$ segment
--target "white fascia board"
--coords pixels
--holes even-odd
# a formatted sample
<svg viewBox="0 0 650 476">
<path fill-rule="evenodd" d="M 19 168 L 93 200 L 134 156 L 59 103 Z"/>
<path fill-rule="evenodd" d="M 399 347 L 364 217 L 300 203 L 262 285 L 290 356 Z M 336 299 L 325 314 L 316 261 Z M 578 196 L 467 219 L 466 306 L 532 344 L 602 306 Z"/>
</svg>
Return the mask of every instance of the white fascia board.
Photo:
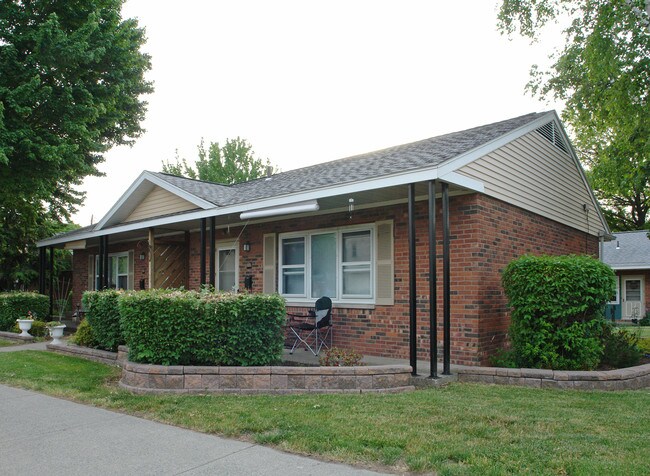
<svg viewBox="0 0 650 476">
<path fill-rule="evenodd" d="M 608 265 L 615 271 L 621 271 L 640 270 L 646 270 L 650 269 L 650 265 L 646 264 L 643 265 L 641 264 L 637 265 L 633 265 L 617 266 Z"/>
<path fill-rule="evenodd" d="M 209 209 L 190 212 L 184 214 L 152 219 L 134 223 L 116 226 L 103 230 L 99 227 L 92 231 L 75 235 L 74 240 L 88 239 L 100 236 L 166 225 L 188 221 L 231 214 L 235 214 L 258 209 L 276 207 L 294 203 L 327 198 L 333 196 L 351 194 L 366 191 L 439 179 L 452 184 L 478 191 L 483 190 L 483 184 L 477 181 L 456 173 L 447 173 L 444 177 L 440 177 L 436 168 L 402 173 L 375 179 L 328 187 L 308 192 L 286 195 L 258 201 L 228 206 L 216 207 Z M 72 240 L 62 237 L 39 241 L 38 246 L 49 246 L 65 243 Z"/>
<path fill-rule="evenodd" d="M 211 203 L 185 191 L 159 178 L 147 171 L 143 171 L 140 175 L 120 198 L 104 217 L 97 223 L 96 230 L 101 230 L 122 207 L 127 204 L 134 192 L 146 181 L 158 186 L 179 197 L 203 209 L 214 208 L 214 204 Z"/>
<path fill-rule="evenodd" d="M 485 188 L 483 183 L 475 179 L 470 178 L 456 172 L 451 172 L 440 176 L 439 179 L 445 182 L 463 187 L 464 188 L 477 192 L 483 193 Z"/>
<path fill-rule="evenodd" d="M 552 111 L 541 116 L 537 119 L 518 128 L 478 147 L 445 162 L 439 168 L 439 173 L 441 176 L 453 172 L 499 148 L 537 129 L 551 120 L 557 119 L 557 115 Z"/>
</svg>

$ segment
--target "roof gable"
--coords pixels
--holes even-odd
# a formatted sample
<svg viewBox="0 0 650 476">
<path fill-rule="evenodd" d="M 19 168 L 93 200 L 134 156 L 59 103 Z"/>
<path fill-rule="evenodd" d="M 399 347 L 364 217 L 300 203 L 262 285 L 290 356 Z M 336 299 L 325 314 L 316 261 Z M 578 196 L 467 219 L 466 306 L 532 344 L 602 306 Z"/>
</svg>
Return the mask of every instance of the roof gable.
<svg viewBox="0 0 650 476">
<path fill-rule="evenodd" d="M 156 174 L 144 171 L 129 188 L 96 226 L 94 230 L 100 230 L 107 227 L 162 215 L 195 209 L 204 209 L 214 208 L 214 204 L 168 182 L 162 179 Z M 155 205 L 154 199 L 162 199 L 162 203 Z"/>
</svg>

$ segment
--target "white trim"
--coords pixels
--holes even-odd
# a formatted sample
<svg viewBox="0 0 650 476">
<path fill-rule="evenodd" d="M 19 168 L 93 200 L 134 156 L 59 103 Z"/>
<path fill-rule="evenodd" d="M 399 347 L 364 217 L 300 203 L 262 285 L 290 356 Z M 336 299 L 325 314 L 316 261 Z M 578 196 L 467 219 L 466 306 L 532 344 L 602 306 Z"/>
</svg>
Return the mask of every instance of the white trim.
<svg viewBox="0 0 650 476">
<path fill-rule="evenodd" d="M 614 271 L 621 271 L 640 270 L 638 271 L 645 270 L 650 270 L 650 265 L 645 264 L 643 265 L 632 265 L 620 266 L 616 267 L 609 265 Z"/>
<path fill-rule="evenodd" d="M 362 305 L 375 305 L 375 272 L 376 258 L 375 253 L 377 232 L 375 223 L 362 224 L 319 229 L 303 230 L 278 234 L 277 244 L 278 250 L 278 265 L 277 269 L 278 293 L 292 303 L 309 305 L 313 304 L 318 297 L 311 297 L 312 292 L 311 285 L 311 237 L 315 235 L 334 233 L 336 241 L 336 296 L 329 296 L 333 302 L 343 306 L 349 304 Z M 362 297 L 348 297 L 343 294 L 343 267 L 341 247 L 343 234 L 358 231 L 370 232 L 370 295 Z M 282 264 L 283 252 L 283 240 L 293 238 L 304 238 L 304 265 L 295 265 L 304 271 L 304 295 L 283 294 L 283 270 L 285 266 Z M 293 265 L 285 265 L 290 268 Z"/>
</svg>

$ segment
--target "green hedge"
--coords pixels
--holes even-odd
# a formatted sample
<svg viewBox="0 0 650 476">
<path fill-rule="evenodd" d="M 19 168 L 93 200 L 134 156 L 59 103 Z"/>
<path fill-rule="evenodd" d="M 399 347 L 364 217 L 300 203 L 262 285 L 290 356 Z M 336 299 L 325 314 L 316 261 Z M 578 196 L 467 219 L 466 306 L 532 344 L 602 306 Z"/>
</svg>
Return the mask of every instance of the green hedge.
<svg viewBox="0 0 650 476">
<path fill-rule="evenodd" d="M 83 306 L 86 311 L 85 317 L 92 330 L 95 343 L 98 348 L 110 351 L 116 351 L 119 345 L 125 344 L 125 340 L 121 329 L 120 320 L 120 314 L 118 306 L 118 299 L 123 291 L 111 290 L 104 290 L 100 291 L 88 291 L 83 293 L 82 300 Z"/>
<path fill-rule="evenodd" d="M 16 322 L 16 319 L 23 318 L 27 318 L 28 312 L 31 312 L 34 318 L 41 321 L 47 321 L 49 312 L 49 298 L 50 297 L 32 292 L 10 292 L 6 293 L 0 293 L 0 331 L 10 331 Z"/>
<path fill-rule="evenodd" d="M 129 350 L 129 360 L 136 362 L 170 365 L 268 365 L 281 357 L 284 337 L 282 327 L 286 315 L 284 300 L 277 295 L 219 294 L 172 290 L 150 290 L 146 291 L 134 291 L 123 294 L 119 300 L 122 327 Z"/>
<path fill-rule="evenodd" d="M 586 256 L 533 256 L 527 255 L 513 261 L 505 268 L 502 278 L 503 286 L 512 308 L 512 319 L 510 334 L 514 359 L 519 367 L 585 370 L 596 368 L 603 354 L 602 333 L 604 305 L 615 294 L 615 275 L 609 267 L 596 259 Z"/>
<path fill-rule="evenodd" d="M 205 312 L 209 320 L 216 317 L 217 333 L 216 361 L 221 365 L 240 366 L 259 366 L 268 365 L 279 361 L 282 355 L 284 344 L 284 326 L 286 318 L 286 311 L 284 299 L 277 295 L 253 294 L 218 294 L 212 298 L 206 294 L 203 298 Z"/>
</svg>

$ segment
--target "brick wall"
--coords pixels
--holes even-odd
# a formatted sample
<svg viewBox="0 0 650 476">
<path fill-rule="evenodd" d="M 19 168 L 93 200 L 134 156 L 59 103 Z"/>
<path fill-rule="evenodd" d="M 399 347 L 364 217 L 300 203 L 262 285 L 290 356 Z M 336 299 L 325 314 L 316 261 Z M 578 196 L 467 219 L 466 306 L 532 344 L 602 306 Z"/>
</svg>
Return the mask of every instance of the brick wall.
<svg viewBox="0 0 650 476">
<path fill-rule="evenodd" d="M 450 197 L 451 261 L 451 359 L 454 364 L 476 365 L 488 363 L 489 356 L 505 342 L 509 321 L 506 300 L 500 284 L 501 271 L 508 262 L 524 253 L 545 254 L 587 253 L 597 256 L 598 240 L 574 229 L 481 194 Z M 350 220 L 347 212 L 337 213 L 293 220 L 281 220 L 217 231 L 217 240 L 240 238 L 240 289 L 244 288 L 244 275 L 253 275 L 253 292 L 262 292 L 263 234 L 277 233 L 370 223 L 383 220 L 394 220 L 395 305 L 348 309 L 334 306 L 334 345 L 355 350 L 363 354 L 407 359 L 409 355 L 408 339 L 409 333 L 408 228 L 407 206 L 403 204 L 355 212 Z M 427 202 L 418 202 L 416 206 L 417 328 L 418 359 L 428 359 L 429 338 L 428 241 Z M 438 346 L 442 353 L 442 216 L 438 200 L 437 222 L 438 310 Z M 200 256 L 200 234 L 192 233 L 190 239 L 189 287 L 196 290 L 199 284 Z M 75 251 L 75 298 L 87 282 L 87 253 Z M 241 243 L 251 242 L 251 252 L 241 250 Z M 136 251 L 136 285 L 140 270 Z M 306 312 L 305 308 L 292 308 L 289 312 Z M 133 249 L 133 244 L 118 245 Z M 206 256 L 206 270 L 210 259 Z"/>
</svg>

